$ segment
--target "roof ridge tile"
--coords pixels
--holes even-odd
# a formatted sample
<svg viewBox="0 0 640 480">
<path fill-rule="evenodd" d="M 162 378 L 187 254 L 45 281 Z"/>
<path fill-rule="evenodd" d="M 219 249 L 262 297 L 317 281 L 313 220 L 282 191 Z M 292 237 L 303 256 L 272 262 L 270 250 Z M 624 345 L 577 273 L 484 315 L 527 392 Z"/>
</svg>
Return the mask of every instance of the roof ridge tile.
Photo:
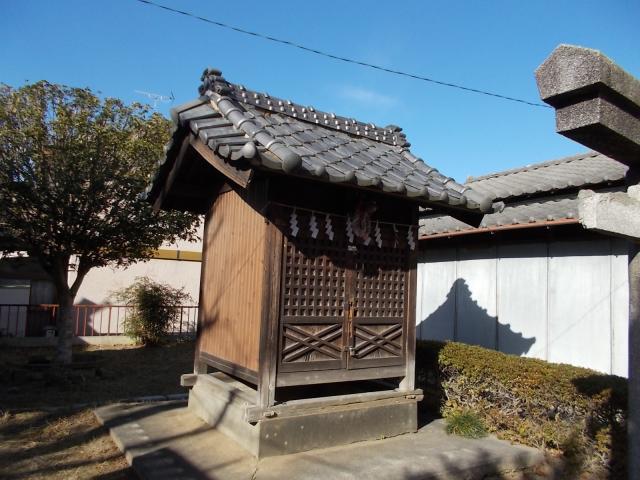
<svg viewBox="0 0 640 480">
<path fill-rule="evenodd" d="M 590 151 L 570 156 L 527 165 L 515 168 L 487 174 L 479 176 L 470 176 L 464 184 L 471 184 L 480 181 L 498 177 L 502 177 L 520 173 L 533 171 L 562 164 L 564 164 L 582 160 L 586 158 L 595 157 L 604 155 L 594 151 Z"/>
<path fill-rule="evenodd" d="M 283 99 L 248 89 L 242 85 L 234 84 L 224 79 L 220 70 L 208 68 L 203 73 L 201 77 L 202 83 L 199 88 L 200 95 L 204 95 L 209 91 L 232 98 L 237 101 L 255 106 L 262 109 L 328 128 L 354 135 L 367 137 L 372 140 L 392 145 L 405 146 L 410 146 L 401 128 L 395 125 L 389 125 L 385 127 L 381 127 L 369 122 L 363 122 L 350 118 L 336 115 L 335 113 L 318 110 L 311 106 L 305 106 Z"/>
</svg>

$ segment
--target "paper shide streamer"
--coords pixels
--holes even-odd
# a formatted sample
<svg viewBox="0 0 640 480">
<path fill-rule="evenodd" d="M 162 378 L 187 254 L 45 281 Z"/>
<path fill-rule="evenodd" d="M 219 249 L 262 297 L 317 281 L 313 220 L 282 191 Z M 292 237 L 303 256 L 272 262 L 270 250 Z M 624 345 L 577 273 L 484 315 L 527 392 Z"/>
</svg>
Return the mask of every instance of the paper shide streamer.
<svg viewBox="0 0 640 480">
<path fill-rule="evenodd" d="M 312 211 L 309 223 L 310 233 L 311 231 L 311 238 L 316 239 L 319 232 L 317 221 L 314 213 Z"/>
<path fill-rule="evenodd" d="M 377 220 L 375 224 L 374 231 L 375 241 L 379 249 L 382 247 L 382 241 L 381 232 L 378 221 Z"/>
<path fill-rule="evenodd" d="M 325 219 L 325 232 L 330 240 L 333 241 L 334 237 L 334 235 L 331 218 L 329 214 L 326 214 Z"/>
<path fill-rule="evenodd" d="M 347 217 L 346 226 L 346 234 L 350 243 L 354 243 L 354 235 L 351 217 L 349 216 Z"/>
<path fill-rule="evenodd" d="M 299 231 L 298 220 L 296 209 L 294 208 L 290 216 L 289 222 L 291 234 L 294 237 L 296 237 Z"/>
<path fill-rule="evenodd" d="M 409 225 L 408 229 L 407 238 L 408 244 L 411 250 L 413 251 L 415 248 L 415 244 L 413 231 L 413 227 Z"/>
</svg>

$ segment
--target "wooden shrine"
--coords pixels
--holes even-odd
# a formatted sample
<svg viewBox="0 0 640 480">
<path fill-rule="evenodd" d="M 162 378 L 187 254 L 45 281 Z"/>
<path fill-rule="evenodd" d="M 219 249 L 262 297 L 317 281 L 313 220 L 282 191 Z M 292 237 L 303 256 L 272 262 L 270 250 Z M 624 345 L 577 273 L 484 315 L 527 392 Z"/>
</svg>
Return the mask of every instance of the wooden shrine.
<svg viewBox="0 0 640 480">
<path fill-rule="evenodd" d="M 345 437 L 333 436 L 331 441 L 349 441 L 415 430 L 416 404 L 421 395 L 414 388 L 415 315 L 418 206 L 430 206 L 471 222 L 490 208 L 491 202 L 446 177 L 410 153 L 405 137 L 397 126 L 379 127 L 305 107 L 227 82 L 217 70 L 205 70 L 199 99 L 172 111 L 176 129 L 166 155 L 147 194 L 157 208 L 187 210 L 205 215 L 195 375 L 185 379 L 200 415 L 218 424 L 211 412 L 223 407 L 205 404 L 222 390 L 228 402 L 244 399 L 237 416 L 253 427 L 234 425 L 228 428 L 234 438 L 246 437 L 243 429 L 261 427 L 260 438 L 246 448 L 261 456 L 324 446 L 298 434 L 322 406 L 322 422 L 331 422 L 326 408 L 357 404 L 379 416 L 378 407 L 401 411 L 402 420 L 355 436 L 347 420 Z M 295 424 L 297 447 L 263 446 L 269 428 L 286 428 L 273 423 L 278 416 Z M 313 385 L 336 389 L 306 390 L 291 401 L 292 388 Z M 362 381 L 385 381 L 385 387 L 367 390 Z M 208 394 L 197 385 L 209 381 Z M 358 389 L 343 388 L 357 383 Z M 304 406 L 311 408 L 304 417 Z"/>
</svg>

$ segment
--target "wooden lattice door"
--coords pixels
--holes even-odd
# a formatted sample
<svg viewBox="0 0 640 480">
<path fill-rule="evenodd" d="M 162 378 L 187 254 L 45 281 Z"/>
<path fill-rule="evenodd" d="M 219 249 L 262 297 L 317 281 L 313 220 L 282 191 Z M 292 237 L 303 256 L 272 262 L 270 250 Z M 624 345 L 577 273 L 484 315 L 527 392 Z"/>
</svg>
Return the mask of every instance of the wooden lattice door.
<svg viewBox="0 0 640 480">
<path fill-rule="evenodd" d="M 406 306 L 407 290 L 407 251 L 401 248 L 357 245 L 350 247 L 338 239 L 299 238 L 285 238 L 283 256 L 280 337 L 279 370 L 283 372 L 334 369 L 353 369 L 384 366 L 402 365 L 405 358 L 404 343 L 407 315 Z"/>
<path fill-rule="evenodd" d="M 346 356 L 345 352 L 346 336 L 345 321 L 347 310 L 347 289 L 348 257 L 346 248 L 338 241 L 306 239 L 293 240 L 286 238 L 284 244 L 283 265 L 280 356 L 279 367 L 281 372 L 312 370 L 337 369 L 346 367 Z"/>
<path fill-rule="evenodd" d="M 404 364 L 404 337 L 407 315 L 406 309 L 407 289 L 407 265 L 408 259 L 406 250 L 391 247 L 359 246 L 355 257 L 350 305 L 348 368 L 361 368 L 400 365 Z"/>
</svg>

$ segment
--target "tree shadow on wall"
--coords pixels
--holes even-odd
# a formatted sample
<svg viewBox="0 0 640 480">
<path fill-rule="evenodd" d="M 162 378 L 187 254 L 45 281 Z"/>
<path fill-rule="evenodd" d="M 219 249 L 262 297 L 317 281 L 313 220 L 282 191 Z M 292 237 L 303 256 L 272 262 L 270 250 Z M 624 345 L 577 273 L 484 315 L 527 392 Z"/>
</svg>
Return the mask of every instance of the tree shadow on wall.
<svg viewBox="0 0 640 480">
<path fill-rule="evenodd" d="M 526 338 L 519 332 L 514 331 L 509 324 L 501 324 L 496 316 L 492 316 L 473 299 L 469 287 L 464 279 L 458 278 L 452 285 L 444 302 L 431 314 L 420 323 L 418 333 L 420 338 L 439 340 L 452 340 L 498 350 L 508 354 L 521 355 L 526 354 L 536 341 L 535 337 Z"/>
</svg>

